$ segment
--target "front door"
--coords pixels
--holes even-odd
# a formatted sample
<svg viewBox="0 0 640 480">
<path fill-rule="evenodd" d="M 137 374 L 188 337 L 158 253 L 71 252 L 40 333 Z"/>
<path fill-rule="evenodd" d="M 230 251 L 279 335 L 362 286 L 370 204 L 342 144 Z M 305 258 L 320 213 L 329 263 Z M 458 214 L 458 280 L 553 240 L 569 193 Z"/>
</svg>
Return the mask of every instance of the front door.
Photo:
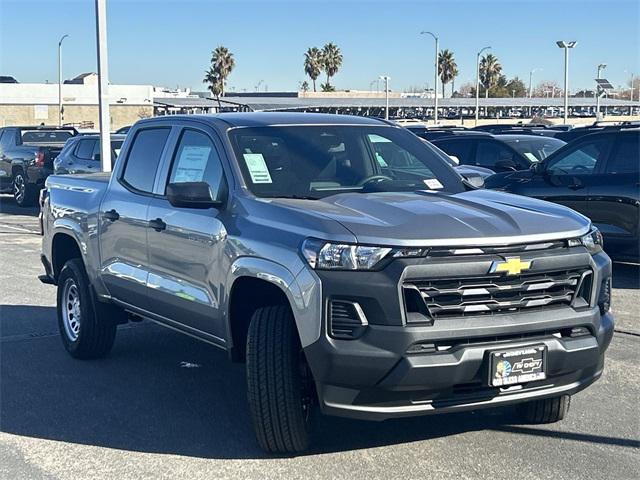
<svg viewBox="0 0 640 480">
<path fill-rule="evenodd" d="M 222 219 L 225 207 L 202 209 L 173 207 L 164 196 L 157 196 L 150 201 L 147 218 L 151 226 L 148 231 L 149 272 L 148 285 L 152 312 L 174 322 L 214 336 L 213 341 L 224 343 L 225 331 L 220 304 L 228 267 L 224 254 L 224 247 L 227 234 Z M 208 183 L 213 197 L 226 185 L 220 155 L 222 150 L 212 134 L 198 129 L 184 128 L 179 135 L 173 155 L 167 181 L 158 192 L 164 195 L 167 183 L 204 181 Z"/>
<path fill-rule="evenodd" d="M 149 305 L 147 290 L 148 271 L 147 238 L 148 229 L 147 214 L 157 172 L 171 128 L 153 128 L 137 130 L 123 167 L 116 169 L 100 208 L 99 217 L 101 264 L 101 274 L 106 287 L 111 295 L 116 299 L 143 309 L 147 310 Z"/>
</svg>

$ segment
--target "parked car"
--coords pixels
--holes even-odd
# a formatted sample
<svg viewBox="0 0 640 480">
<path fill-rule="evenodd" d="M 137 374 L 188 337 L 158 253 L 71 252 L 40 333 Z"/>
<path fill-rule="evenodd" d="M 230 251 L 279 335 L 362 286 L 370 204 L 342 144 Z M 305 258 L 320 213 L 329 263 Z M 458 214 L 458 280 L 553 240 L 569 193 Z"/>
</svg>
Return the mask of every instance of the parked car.
<svg viewBox="0 0 640 480">
<path fill-rule="evenodd" d="M 516 124 L 486 124 L 473 127 L 472 131 L 480 131 L 496 135 L 503 134 L 522 134 L 548 136 L 553 137 L 562 131 L 554 126 L 549 126 L 541 124 L 532 124 L 518 123 Z"/>
<path fill-rule="evenodd" d="M 0 127 L 0 193 L 12 193 L 16 202 L 19 206 L 24 207 L 36 205 L 39 192 L 49 174 L 53 173 L 53 162 L 55 158 L 62 149 L 66 141 L 78 133 L 76 129 L 71 127 L 29 126 Z"/>
<path fill-rule="evenodd" d="M 91 173 L 99 172 L 101 167 L 100 156 L 100 135 L 80 135 L 71 138 L 67 141 L 63 149 L 54 161 L 54 172 L 57 174 L 68 174 Z M 121 135 L 111 134 L 112 163 L 117 158 L 126 135 Z"/>
<path fill-rule="evenodd" d="M 408 130 L 424 140 L 431 141 L 435 140 L 435 139 L 449 136 L 458 132 L 469 132 L 470 130 L 465 127 L 459 126 L 431 126 L 409 125 L 410 126 L 403 126 Z"/>
<path fill-rule="evenodd" d="M 536 164 L 529 170 L 495 175 L 485 180 L 487 187 L 555 202 L 569 207 L 590 218 L 604 236 L 606 251 L 615 259 L 640 262 L 640 233 L 640 128 L 610 130 L 583 136 Z"/>
<path fill-rule="evenodd" d="M 464 134 L 440 138 L 433 141 L 435 145 L 450 155 L 456 157 L 461 165 L 469 165 L 487 168 L 495 172 L 503 172 L 529 169 L 532 164 L 542 160 L 555 151 L 565 145 L 563 141 L 550 137 L 530 135 L 493 135 L 476 132 L 472 135 Z"/>
<path fill-rule="evenodd" d="M 117 134 L 121 134 L 126 135 L 129 131 L 131 129 L 131 125 L 129 125 L 120 128 L 113 133 Z"/>
<path fill-rule="evenodd" d="M 595 122 L 591 125 L 574 128 L 568 131 L 559 133 L 556 137 L 568 143 L 573 141 L 581 137 L 592 133 L 617 131 L 621 129 L 626 129 L 634 127 L 640 127 L 640 122 L 635 121 L 621 122 L 608 122 Z"/>
<path fill-rule="evenodd" d="M 43 197 L 43 281 L 57 285 L 57 316 L 63 345 L 74 358 L 105 356 L 113 345 L 117 323 L 144 317 L 224 349 L 232 359 L 246 363 L 248 402 L 258 443 L 269 452 L 297 452 L 308 447 L 314 412 L 372 420 L 518 404 L 526 422 L 545 423 L 561 420 L 569 410 L 570 396 L 596 381 L 602 373 L 605 353 L 614 332 L 610 308 L 611 262 L 601 248 L 600 235 L 584 216 L 558 205 L 499 192 L 470 188 L 442 158 L 442 153 L 401 128 L 375 119 L 337 115 L 273 113 L 241 113 L 210 116 L 166 116 L 141 120 L 133 126 L 112 174 L 50 176 Z M 398 167 L 395 159 L 411 159 L 410 168 Z"/>
</svg>

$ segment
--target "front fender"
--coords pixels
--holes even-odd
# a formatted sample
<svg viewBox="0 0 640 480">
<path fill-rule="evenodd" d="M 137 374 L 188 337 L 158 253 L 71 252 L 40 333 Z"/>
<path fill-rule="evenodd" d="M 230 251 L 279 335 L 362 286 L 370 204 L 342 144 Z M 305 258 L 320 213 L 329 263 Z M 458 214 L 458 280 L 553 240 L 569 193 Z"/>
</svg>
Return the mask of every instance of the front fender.
<svg viewBox="0 0 640 480">
<path fill-rule="evenodd" d="M 234 261 L 229 271 L 229 276 L 226 284 L 230 286 L 229 291 L 231 293 L 234 282 L 242 277 L 251 277 L 269 282 L 280 288 L 287 297 L 293 313 L 300 339 L 303 348 L 317 341 L 320 336 L 321 326 L 321 288 L 320 279 L 310 270 L 304 267 L 299 272 L 293 273 L 284 266 L 273 261 L 255 257 L 240 257 Z M 229 309 L 229 296 L 227 296 L 224 311 L 227 331 L 231 332 Z"/>
</svg>

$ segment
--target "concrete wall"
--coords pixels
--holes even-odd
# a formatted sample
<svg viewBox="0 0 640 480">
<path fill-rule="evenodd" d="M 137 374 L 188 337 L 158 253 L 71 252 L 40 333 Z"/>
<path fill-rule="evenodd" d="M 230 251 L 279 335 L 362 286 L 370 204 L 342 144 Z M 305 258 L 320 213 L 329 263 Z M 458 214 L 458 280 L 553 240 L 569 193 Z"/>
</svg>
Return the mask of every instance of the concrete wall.
<svg viewBox="0 0 640 480">
<path fill-rule="evenodd" d="M 50 125 L 58 125 L 58 105 L 43 105 L 13 104 L 9 105 L 0 103 L 0 126 L 19 125 L 37 125 L 43 123 Z M 153 116 L 153 105 L 110 105 L 111 130 L 115 130 L 123 126 L 134 124 L 138 119 Z M 70 123 L 77 124 L 83 122 L 93 122 L 95 130 L 99 128 L 99 114 L 97 105 L 71 105 L 64 105 L 64 124 Z"/>
</svg>

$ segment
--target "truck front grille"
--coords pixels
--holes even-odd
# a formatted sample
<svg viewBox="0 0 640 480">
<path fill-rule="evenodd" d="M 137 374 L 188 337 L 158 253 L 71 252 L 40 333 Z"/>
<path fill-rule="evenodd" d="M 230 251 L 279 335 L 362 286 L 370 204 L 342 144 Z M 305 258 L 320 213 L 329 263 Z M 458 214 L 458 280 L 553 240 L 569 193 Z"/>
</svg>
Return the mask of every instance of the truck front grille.
<svg viewBox="0 0 640 480">
<path fill-rule="evenodd" d="M 582 269 L 520 274 L 516 276 L 492 275 L 481 277 L 451 278 L 412 281 L 403 285 L 408 322 L 419 321 L 421 317 L 426 321 L 441 318 L 477 315 L 489 315 L 515 312 L 537 308 L 548 308 L 562 306 L 584 307 L 589 304 L 591 269 Z"/>
</svg>

